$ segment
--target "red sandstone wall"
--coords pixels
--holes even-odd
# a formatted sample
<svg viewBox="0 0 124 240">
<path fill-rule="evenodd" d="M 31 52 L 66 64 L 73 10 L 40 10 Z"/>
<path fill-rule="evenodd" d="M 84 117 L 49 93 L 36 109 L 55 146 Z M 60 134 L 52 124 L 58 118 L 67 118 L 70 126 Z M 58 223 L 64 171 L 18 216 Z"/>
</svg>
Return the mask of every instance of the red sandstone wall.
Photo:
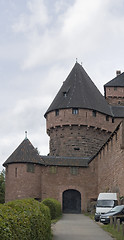
<svg viewBox="0 0 124 240">
<path fill-rule="evenodd" d="M 81 166 L 78 170 L 78 175 L 72 175 L 70 172 L 70 167 L 56 167 L 56 173 L 51 173 L 51 168 L 50 166 L 46 167 L 42 167 L 42 199 L 48 198 L 48 197 L 57 199 L 58 200 L 62 203 L 62 195 L 64 191 L 70 189 L 74 189 L 80 192 L 81 194 L 81 209 L 83 210 L 87 210 L 87 205 L 90 199 L 96 198 L 97 196 L 97 172 L 93 162 L 93 165 L 88 168 L 81 168 Z"/>
<path fill-rule="evenodd" d="M 122 124 L 118 132 L 117 133 L 105 147 L 98 156 L 98 193 L 100 192 L 104 192 L 108 191 L 113 192 L 118 192 L 120 196 L 124 196 L 124 149 L 123 149 L 120 147 L 122 143 Z"/>
<path fill-rule="evenodd" d="M 106 99 L 109 104 L 114 105 L 124 105 L 124 87 L 116 87 L 118 88 L 112 87 L 106 87 Z"/>
<path fill-rule="evenodd" d="M 92 126 L 110 131 L 113 131 L 119 120 L 115 119 L 115 123 L 112 123 L 112 119 L 113 118 L 109 117 L 109 121 L 106 121 L 106 115 L 103 114 L 98 112 L 97 111 L 96 116 L 95 118 L 92 114 L 92 110 L 84 109 L 79 109 L 79 113 L 75 115 L 73 114 L 72 113 L 72 109 L 63 109 L 59 110 L 59 115 L 57 116 L 55 116 L 55 111 L 53 111 L 47 114 L 47 130 L 48 130 L 57 126 L 70 125 L 81 125 Z M 49 130 L 48 133 L 49 135 Z"/>
<path fill-rule="evenodd" d="M 47 130 L 48 134 L 50 137 L 50 155 L 61 156 L 71 156 L 80 157 L 85 156 L 83 157 L 94 155 L 100 148 L 108 138 L 111 131 L 112 131 L 116 128 L 115 127 L 119 121 L 119 119 L 115 119 L 114 123 L 112 122 L 112 118 L 110 117 L 106 121 L 106 115 L 102 114 L 98 112 L 96 113 L 96 117 L 93 116 L 92 110 L 84 109 L 79 109 L 79 113 L 75 115 L 73 114 L 72 113 L 72 109 L 61 109 L 63 110 L 59 110 L 59 115 L 55 117 L 55 111 L 51 112 L 47 115 Z"/>
<path fill-rule="evenodd" d="M 27 198 L 31 197 L 32 198 L 40 198 L 41 196 L 41 168 L 39 165 L 35 165 L 35 173 L 27 172 L 27 164 L 20 163 L 16 164 L 12 163 L 14 164 L 9 164 L 6 171 L 6 179 L 5 198 L 5 202 L 17 199 Z"/>
<path fill-rule="evenodd" d="M 75 126 L 66 126 L 62 127 L 57 127 L 53 129 L 50 130 L 50 155 L 61 156 L 80 157 L 92 156 L 95 155 L 100 148 L 108 138 L 110 134 L 111 133 L 109 133 L 105 131 L 101 131 L 101 129 L 97 129 L 92 127 L 80 126 L 81 127 Z"/>
</svg>

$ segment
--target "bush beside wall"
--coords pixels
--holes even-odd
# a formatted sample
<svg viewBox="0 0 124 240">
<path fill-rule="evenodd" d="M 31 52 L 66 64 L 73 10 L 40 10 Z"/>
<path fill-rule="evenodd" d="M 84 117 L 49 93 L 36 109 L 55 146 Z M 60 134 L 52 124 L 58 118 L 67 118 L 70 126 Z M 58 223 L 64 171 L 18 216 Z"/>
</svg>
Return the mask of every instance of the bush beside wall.
<svg viewBox="0 0 124 240">
<path fill-rule="evenodd" d="M 41 202 L 48 207 L 49 207 L 50 211 L 51 217 L 52 220 L 57 218 L 62 215 L 61 205 L 59 201 L 56 200 L 51 198 L 46 198 L 48 199 L 45 199 Z"/>
<path fill-rule="evenodd" d="M 5 240 L 21 240 L 50 240 L 51 238 L 51 220 L 49 208 L 44 205 L 33 199 L 26 199 L 24 200 L 17 200 L 10 202 L 7 203 L 3 205 L 1 203 L 0 208 L 0 239 Z"/>
</svg>

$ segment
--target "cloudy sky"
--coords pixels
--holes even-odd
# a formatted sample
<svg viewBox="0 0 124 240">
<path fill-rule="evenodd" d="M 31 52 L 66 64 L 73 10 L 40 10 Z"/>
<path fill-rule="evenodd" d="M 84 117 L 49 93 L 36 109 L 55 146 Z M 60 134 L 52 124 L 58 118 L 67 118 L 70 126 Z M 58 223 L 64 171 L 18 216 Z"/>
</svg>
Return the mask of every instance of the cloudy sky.
<svg viewBox="0 0 124 240">
<path fill-rule="evenodd" d="M 32 0 L 0 0 L 0 103 L 0 171 L 2 168 L 2 164 L 24 139 L 25 135 L 25 131 L 28 131 L 28 138 L 36 148 L 37 147 L 41 154 L 46 155 L 49 151 L 49 139 L 46 133 L 46 128 L 44 114 L 64 81 L 73 67 L 77 58 L 98 88 L 103 94 L 103 85 L 107 82 L 115 77 L 116 70 L 124 71 L 124 0 Z"/>
</svg>

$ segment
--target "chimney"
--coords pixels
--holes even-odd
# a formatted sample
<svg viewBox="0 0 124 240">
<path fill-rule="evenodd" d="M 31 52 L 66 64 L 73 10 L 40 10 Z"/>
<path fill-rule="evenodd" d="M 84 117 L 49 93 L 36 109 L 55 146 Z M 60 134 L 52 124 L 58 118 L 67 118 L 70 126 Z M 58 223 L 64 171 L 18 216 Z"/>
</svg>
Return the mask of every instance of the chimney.
<svg viewBox="0 0 124 240">
<path fill-rule="evenodd" d="M 116 76 L 120 75 L 121 73 L 121 71 L 120 70 L 116 70 Z"/>
</svg>

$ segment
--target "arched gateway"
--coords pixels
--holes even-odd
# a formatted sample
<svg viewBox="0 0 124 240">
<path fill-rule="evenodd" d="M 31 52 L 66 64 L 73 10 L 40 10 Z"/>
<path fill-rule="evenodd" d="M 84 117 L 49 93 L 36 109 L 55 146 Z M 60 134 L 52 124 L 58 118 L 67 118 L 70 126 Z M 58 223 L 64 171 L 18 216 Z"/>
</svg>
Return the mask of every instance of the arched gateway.
<svg viewBox="0 0 124 240">
<path fill-rule="evenodd" d="M 63 192 L 63 212 L 66 213 L 81 213 L 81 195 L 79 191 L 72 189 L 70 189 Z"/>
</svg>

